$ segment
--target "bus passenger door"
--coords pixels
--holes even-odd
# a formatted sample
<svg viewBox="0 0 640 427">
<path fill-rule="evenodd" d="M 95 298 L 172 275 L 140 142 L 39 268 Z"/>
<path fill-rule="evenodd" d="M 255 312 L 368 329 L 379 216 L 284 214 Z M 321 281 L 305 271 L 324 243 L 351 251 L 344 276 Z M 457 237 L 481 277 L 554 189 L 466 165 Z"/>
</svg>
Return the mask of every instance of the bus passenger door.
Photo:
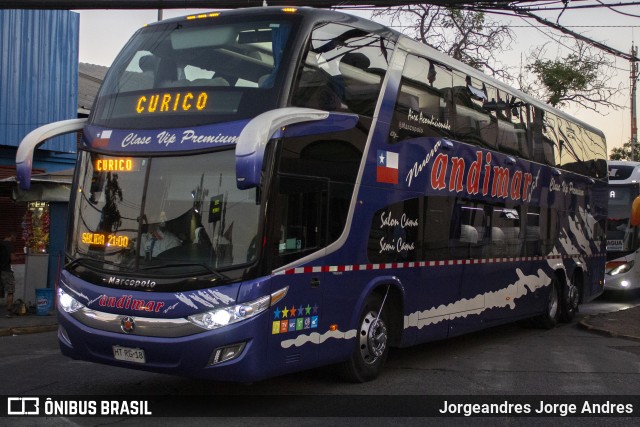
<svg viewBox="0 0 640 427">
<path fill-rule="evenodd" d="M 278 373 L 285 373 L 299 366 L 309 367 L 318 361 L 318 343 L 313 332 L 318 332 L 322 311 L 322 299 L 319 275 L 291 268 L 281 271 L 272 277 L 272 289 L 277 290 L 288 286 L 288 294 L 271 309 L 272 321 L 271 339 L 269 355 L 271 367 Z M 273 210 L 270 244 L 276 268 L 289 265 L 302 258 L 322 248 L 326 243 L 328 191 L 328 179 L 288 174 L 279 174 L 277 178 L 275 200 L 271 200 Z"/>
</svg>

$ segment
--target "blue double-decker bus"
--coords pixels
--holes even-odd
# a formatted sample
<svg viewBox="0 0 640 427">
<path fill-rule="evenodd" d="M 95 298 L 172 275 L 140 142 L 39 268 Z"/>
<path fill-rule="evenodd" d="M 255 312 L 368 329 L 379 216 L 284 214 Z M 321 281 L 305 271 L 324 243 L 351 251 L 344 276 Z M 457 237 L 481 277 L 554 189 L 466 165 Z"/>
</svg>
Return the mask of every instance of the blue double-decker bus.
<svg viewBox="0 0 640 427">
<path fill-rule="evenodd" d="M 65 121 L 36 131 L 21 144 L 17 159 L 19 184 L 28 187 L 32 152 L 46 137 L 83 129 L 72 193 L 65 262 L 58 285 L 59 341 L 63 355 L 123 367 L 218 380 L 247 382 L 333 363 L 353 382 L 377 378 L 391 347 L 405 347 L 530 317 L 545 329 L 572 319 L 581 301 L 588 301 L 602 293 L 606 255 L 607 181 L 606 145 L 603 133 L 451 58 L 379 24 L 345 14 L 324 10 L 267 7 L 202 14 L 150 24 L 138 31 L 126 45 L 107 74 L 88 120 Z"/>
</svg>

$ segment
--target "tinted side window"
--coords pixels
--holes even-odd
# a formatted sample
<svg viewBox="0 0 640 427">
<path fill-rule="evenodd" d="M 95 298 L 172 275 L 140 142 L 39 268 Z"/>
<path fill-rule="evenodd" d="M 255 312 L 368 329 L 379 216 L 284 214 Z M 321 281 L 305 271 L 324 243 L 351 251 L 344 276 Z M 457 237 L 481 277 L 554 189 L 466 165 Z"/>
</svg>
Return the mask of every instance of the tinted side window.
<svg viewBox="0 0 640 427">
<path fill-rule="evenodd" d="M 488 147 L 493 149 L 497 149 L 497 125 L 488 110 L 483 108 L 484 104 L 490 99 L 489 88 L 486 84 L 459 72 L 455 71 L 453 83 L 453 97 L 455 105 L 454 130 L 454 136 L 461 141 L 476 145 Z"/>
<path fill-rule="evenodd" d="M 372 263 L 417 261 L 419 258 L 422 223 L 420 217 L 420 207 L 421 199 L 415 198 L 386 207 L 375 213 L 371 226 L 368 247 L 368 258 Z"/>
<path fill-rule="evenodd" d="M 394 44 L 379 36 L 370 34 L 352 27 L 330 23 L 326 23 L 318 26 L 313 32 L 304 58 L 297 75 L 291 103 L 296 106 L 314 108 L 330 111 L 345 111 L 368 116 L 373 116 L 381 86 L 388 67 L 388 61 L 391 57 Z"/>
<path fill-rule="evenodd" d="M 488 245 L 488 219 L 484 208 L 481 204 L 457 199 L 454 214 L 451 232 L 451 239 L 450 244 L 453 256 L 460 259 L 476 258 L 481 258 L 486 254 Z"/>
<path fill-rule="evenodd" d="M 524 233 L 521 232 L 520 207 L 514 207 L 510 208 L 500 205 L 489 206 L 491 213 L 491 257 L 517 257 L 521 256 Z"/>
<path fill-rule="evenodd" d="M 498 146 L 501 152 L 510 154 L 527 159 L 531 159 L 531 153 L 528 128 L 529 106 L 514 96 L 510 94 L 498 91 L 500 100 L 505 99 L 497 103 L 495 114 L 498 125 Z"/>
<path fill-rule="evenodd" d="M 538 108 L 533 108 L 533 120 L 532 124 L 533 136 L 533 160 L 540 163 L 550 165 L 556 165 L 556 157 L 555 153 L 556 149 L 555 140 L 553 133 L 551 133 L 549 128 L 550 124 L 547 120 L 545 111 Z"/>
<path fill-rule="evenodd" d="M 451 137 L 452 133 L 451 115 L 453 106 L 451 96 L 452 72 L 433 60 L 408 54 L 404 68 L 400 88 L 396 102 L 391 127 L 389 143 L 396 143 L 408 138 L 423 137 Z"/>
</svg>

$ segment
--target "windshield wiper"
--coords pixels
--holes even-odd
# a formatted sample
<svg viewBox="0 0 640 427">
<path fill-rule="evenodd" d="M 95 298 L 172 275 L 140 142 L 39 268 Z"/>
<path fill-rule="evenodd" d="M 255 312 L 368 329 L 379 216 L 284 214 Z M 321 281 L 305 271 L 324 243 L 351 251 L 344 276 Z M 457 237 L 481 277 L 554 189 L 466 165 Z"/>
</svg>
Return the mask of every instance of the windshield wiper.
<svg viewBox="0 0 640 427">
<path fill-rule="evenodd" d="M 74 259 L 63 266 L 64 269 L 70 269 L 81 263 L 91 262 L 96 263 L 102 263 L 119 268 L 119 269 L 127 271 L 133 271 L 133 269 L 123 266 L 122 264 L 104 260 L 99 260 L 94 258 L 86 257 L 80 257 Z"/>
<path fill-rule="evenodd" d="M 190 263 L 180 263 L 162 264 L 145 267 L 140 268 L 140 271 L 151 270 L 156 269 L 176 267 L 181 267 L 198 266 L 203 268 L 221 280 L 230 280 L 230 277 L 223 274 L 213 269 L 209 264 L 192 262 Z"/>
</svg>

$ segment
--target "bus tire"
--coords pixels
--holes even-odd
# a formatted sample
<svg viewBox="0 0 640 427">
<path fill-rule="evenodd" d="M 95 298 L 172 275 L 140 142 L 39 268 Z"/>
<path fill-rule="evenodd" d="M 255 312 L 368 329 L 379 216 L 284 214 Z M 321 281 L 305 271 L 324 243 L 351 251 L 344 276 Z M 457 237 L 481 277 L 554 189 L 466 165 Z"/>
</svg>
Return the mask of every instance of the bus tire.
<svg viewBox="0 0 640 427">
<path fill-rule="evenodd" d="M 362 383 L 376 379 L 381 372 L 389 352 L 389 325 L 388 310 L 384 306 L 378 317 L 382 301 L 380 297 L 373 295 L 368 298 L 359 319 L 356 342 L 350 359 L 342 364 L 342 373 L 345 379 L 351 382 Z"/>
<path fill-rule="evenodd" d="M 549 286 L 549 292 L 548 294 L 544 313 L 534 318 L 535 325 L 540 328 L 545 329 L 552 329 L 557 324 L 560 317 L 561 307 L 560 309 L 561 294 L 561 290 L 559 286 L 557 277 L 554 275 Z"/>
<path fill-rule="evenodd" d="M 577 313 L 581 295 L 580 296 L 581 284 L 577 280 L 577 275 L 574 273 L 570 284 L 564 289 L 561 307 L 560 321 L 567 323 L 571 322 Z"/>
</svg>

